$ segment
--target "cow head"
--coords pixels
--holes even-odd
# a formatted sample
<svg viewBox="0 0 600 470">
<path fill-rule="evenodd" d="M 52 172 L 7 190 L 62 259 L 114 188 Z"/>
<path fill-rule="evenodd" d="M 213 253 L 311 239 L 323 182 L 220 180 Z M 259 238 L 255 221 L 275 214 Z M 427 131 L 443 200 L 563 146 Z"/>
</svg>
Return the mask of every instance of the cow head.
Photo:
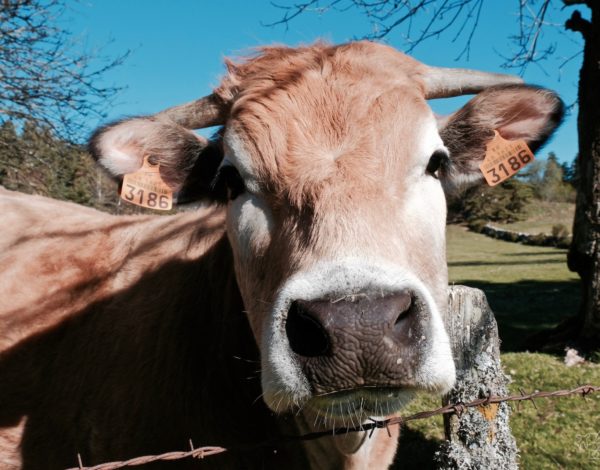
<svg viewBox="0 0 600 470">
<path fill-rule="evenodd" d="M 164 179 L 183 194 L 192 194 L 208 180 L 225 186 L 228 236 L 234 253 L 236 275 L 250 324 L 261 352 L 264 399 L 273 410 L 284 413 L 298 407 L 333 418 L 393 415 L 416 389 L 445 393 L 454 383 L 454 364 L 443 322 L 447 300 L 447 269 L 445 259 L 445 188 L 481 180 L 478 166 L 495 129 L 506 139 L 525 139 L 533 149 L 543 144 L 559 122 L 563 105 L 553 92 L 521 84 L 519 78 L 469 71 L 428 67 L 388 47 L 374 43 L 362 42 L 338 46 L 319 44 L 303 48 L 269 48 L 240 64 L 229 63 L 229 72 L 212 96 L 147 117 L 135 118 L 101 128 L 92 139 L 91 150 L 116 176 L 137 170 L 146 154 L 160 163 Z M 435 117 L 426 99 L 478 93 L 467 105 L 449 117 Z M 224 125 L 219 137 L 210 144 L 188 129 Z M 222 149 L 213 169 L 207 152 Z"/>
</svg>

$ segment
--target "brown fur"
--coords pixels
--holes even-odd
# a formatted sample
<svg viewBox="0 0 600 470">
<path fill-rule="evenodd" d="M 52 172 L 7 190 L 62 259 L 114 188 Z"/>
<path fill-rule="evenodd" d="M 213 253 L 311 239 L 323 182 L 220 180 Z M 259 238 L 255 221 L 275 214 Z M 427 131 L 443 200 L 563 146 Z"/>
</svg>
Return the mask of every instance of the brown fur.
<svg viewBox="0 0 600 470">
<path fill-rule="evenodd" d="M 223 236 L 223 209 L 215 208 L 168 217 L 114 217 L 71 204 L 0 190 L 0 209 L 8 218 L 3 233 L 0 260 L 0 426 L 0 464 L 1 468 L 63 468 L 74 465 L 79 452 L 87 465 L 144 454 L 185 448 L 190 437 L 195 443 L 232 445 L 264 439 L 278 429 L 261 401 L 256 349 L 247 326 L 231 268 L 230 250 Z M 279 456 L 264 452 L 216 457 L 201 468 L 271 466 L 288 454 L 281 448 Z M 180 465 L 183 469 L 197 464 L 188 461 Z"/>
<path fill-rule="evenodd" d="M 252 151 L 260 180 L 267 191 L 298 207 L 306 203 L 312 206 L 329 200 L 328 194 L 355 194 L 376 196 L 386 175 L 411 164 L 391 154 L 396 142 L 410 143 L 409 136 L 401 132 L 418 125 L 421 118 L 416 110 L 426 111 L 425 101 L 419 98 L 419 90 L 405 71 L 413 62 L 407 58 L 405 64 L 393 49 L 369 43 L 356 43 L 338 47 L 320 44 L 304 48 L 265 48 L 257 58 L 238 65 L 229 64 L 229 73 L 217 93 L 236 89 L 230 120 L 234 125 L 238 125 Z M 403 110 L 411 108 L 416 122 L 410 127 L 401 125 Z M 383 133 L 388 135 L 385 142 L 376 137 Z M 400 130 L 400 134 L 388 132 L 395 128 Z M 383 67 L 375 76 L 374 68 Z"/>
<path fill-rule="evenodd" d="M 0 190 L 0 211 L 7 216 L 0 254 L 0 468 L 57 469 L 76 465 L 77 452 L 87 465 L 186 448 L 189 438 L 197 445 L 223 445 L 232 447 L 232 452 L 200 461 L 188 460 L 143 468 L 304 468 L 308 467 L 302 445 L 285 445 L 249 452 L 236 452 L 237 446 L 260 442 L 284 433 L 299 432 L 291 418 L 275 419 L 260 399 L 259 356 L 246 320 L 232 270 L 231 252 L 224 236 L 223 209 L 216 207 L 165 217 L 137 216 L 115 217 L 69 203 Z M 380 446 L 390 440 L 384 431 L 376 432 L 373 443 Z M 361 462 L 370 462 L 371 457 L 360 456 Z"/>
</svg>

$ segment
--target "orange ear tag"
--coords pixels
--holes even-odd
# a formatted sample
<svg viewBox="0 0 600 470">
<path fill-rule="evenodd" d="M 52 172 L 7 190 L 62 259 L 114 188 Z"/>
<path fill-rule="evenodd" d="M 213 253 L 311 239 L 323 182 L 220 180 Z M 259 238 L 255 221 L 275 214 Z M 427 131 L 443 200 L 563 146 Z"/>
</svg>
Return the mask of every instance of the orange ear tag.
<svg viewBox="0 0 600 470">
<path fill-rule="evenodd" d="M 501 137 L 499 133 L 495 130 L 495 136 L 487 145 L 486 154 L 483 161 L 480 165 L 480 169 L 487 182 L 490 186 L 494 186 L 506 180 L 535 159 L 534 155 L 529 148 L 524 140 L 509 141 Z"/>
<path fill-rule="evenodd" d="M 142 167 L 134 173 L 124 175 L 120 196 L 123 200 L 136 205 L 157 210 L 171 210 L 173 203 L 173 192 L 169 186 L 162 180 L 159 170 L 159 165 L 150 163 L 146 155 Z"/>
</svg>

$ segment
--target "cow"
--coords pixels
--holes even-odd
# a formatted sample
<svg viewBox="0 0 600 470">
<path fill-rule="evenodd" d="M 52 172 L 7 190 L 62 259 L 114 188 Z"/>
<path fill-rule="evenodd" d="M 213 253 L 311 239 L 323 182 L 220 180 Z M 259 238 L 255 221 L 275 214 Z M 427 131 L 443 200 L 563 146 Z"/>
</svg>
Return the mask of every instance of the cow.
<svg viewBox="0 0 600 470">
<path fill-rule="evenodd" d="M 252 450 L 254 444 L 289 435 L 364 423 L 373 418 L 393 416 L 420 390 L 443 395 L 454 385 L 455 369 L 444 322 L 447 311 L 445 244 L 446 191 L 482 181 L 479 165 L 495 132 L 507 140 L 524 139 L 533 151 L 545 143 L 561 120 L 563 106 L 556 94 L 511 76 L 427 66 L 387 46 L 367 41 L 334 46 L 322 42 L 298 48 L 267 46 L 246 59 L 227 62 L 228 71 L 212 95 L 145 117 L 135 117 L 101 127 L 91 138 L 90 151 L 116 178 L 137 171 L 148 157 L 177 196 L 179 202 L 204 201 L 197 208 L 172 215 L 113 216 L 65 202 L 1 191 L 0 205 L 3 223 L 0 251 L 0 462 L 2 468 L 49 469 L 75 466 L 78 452 L 86 465 L 185 448 L 190 438 L 195 445 L 222 445 L 232 451 L 206 459 L 163 462 L 156 468 L 386 468 L 393 462 L 398 438 L 398 428 L 330 437 L 303 443 L 289 442 Z M 463 107 L 449 116 L 435 116 L 426 100 L 474 93 Z M 214 139 L 205 139 L 191 130 L 221 125 Z"/>
</svg>

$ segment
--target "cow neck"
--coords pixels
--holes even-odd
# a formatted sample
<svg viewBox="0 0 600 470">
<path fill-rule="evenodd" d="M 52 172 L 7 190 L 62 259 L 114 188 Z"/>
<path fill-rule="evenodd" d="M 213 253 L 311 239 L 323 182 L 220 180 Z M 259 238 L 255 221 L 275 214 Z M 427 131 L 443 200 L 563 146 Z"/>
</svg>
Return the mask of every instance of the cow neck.
<svg viewBox="0 0 600 470">
<path fill-rule="evenodd" d="M 276 439 L 281 435 L 280 421 L 266 406 L 261 398 L 260 365 L 259 351 L 248 322 L 234 272 L 232 250 L 225 232 L 220 239 L 198 259 L 185 267 L 185 284 L 178 301 L 188 344 L 182 354 L 193 358 L 189 366 L 189 376 L 193 377 L 194 403 L 191 407 L 197 419 L 198 442 L 210 442 L 230 448 L 229 457 L 234 468 L 252 468 L 257 465 L 276 468 L 294 454 L 293 460 L 302 462 L 300 446 L 282 448 L 273 453 L 271 447 L 250 452 L 247 447 Z M 221 459 L 219 465 L 228 466 Z M 211 407 L 214 413 L 206 413 Z"/>
</svg>

